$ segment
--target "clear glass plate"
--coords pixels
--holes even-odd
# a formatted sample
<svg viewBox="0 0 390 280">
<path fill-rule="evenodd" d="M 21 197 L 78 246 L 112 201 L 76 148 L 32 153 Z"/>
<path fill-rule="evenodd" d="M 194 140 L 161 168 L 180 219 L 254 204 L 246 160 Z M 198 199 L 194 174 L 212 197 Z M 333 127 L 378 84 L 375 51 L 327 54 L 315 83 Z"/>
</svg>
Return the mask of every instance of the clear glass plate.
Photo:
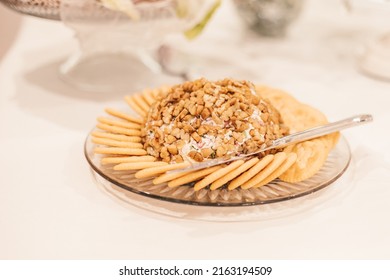
<svg viewBox="0 0 390 280">
<path fill-rule="evenodd" d="M 93 144 L 89 135 L 85 143 L 85 155 L 91 167 L 96 181 L 110 194 L 123 201 L 152 211 L 177 217 L 193 217 L 208 220 L 227 220 L 232 221 L 241 220 L 242 213 L 247 219 L 251 217 L 256 218 L 270 213 L 258 212 L 259 208 L 253 213 L 253 207 L 242 207 L 246 206 L 261 206 L 269 212 L 271 208 L 280 212 L 286 205 L 290 208 L 291 202 L 302 204 L 298 200 L 325 188 L 338 179 L 347 169 L 351 161 L 351 154 L 349 146 L 345 138 L 341 136 L 337 145 L 330 153 L 326 162 L 320 171 L 314 176 L 300 183 L 287 183 L 276 179 L 263 187 L 245 190 L 239 188 L 230 191 L 223 187 L 217 190 L 202 189 L 196 193 L 190 185 L 185 185 L 172 189 L 165 184 L 154 185 L 151 179 L 138 179 L 134 177 L 134 172 L 113 170 L 113 165 L 101 165 L 100 161 L 103 156 L 92 153 L 97 144 Z M 209 216 L 216 208 L 226 210 L 216 212 Z M 238 207 L 246 210 L 237 211 Z M 206 218 L 202 213 L 207 213 Z"/>
</svg>

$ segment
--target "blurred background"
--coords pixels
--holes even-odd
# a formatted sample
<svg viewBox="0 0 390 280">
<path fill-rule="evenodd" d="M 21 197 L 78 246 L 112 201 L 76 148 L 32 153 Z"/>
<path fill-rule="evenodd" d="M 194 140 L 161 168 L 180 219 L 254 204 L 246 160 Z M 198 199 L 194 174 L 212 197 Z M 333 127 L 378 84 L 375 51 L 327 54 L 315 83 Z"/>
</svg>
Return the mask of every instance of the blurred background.
<svg viewBox="0 0 390 280">
<path fill-rule="evenodd" d="M 2 5 L 0 5 L 0 61 L 2 58 L 13 43 L 17 35 L 22 19 L 22 15 L 16 13 L 8 9 Z"/>
<path fill-rule="evenodd" d="M 390 79 L 390 24 L 388 18 L 390 14 L 389 0 L 242 0 L 188 1 L 135 1 L 135 7 L 112 6 L 112 1 L 104 0 L 61 0 L 33 0 L 29 1 L 3 0 L 0 9 L 0 58 L 10 49 L 21 32 L 28 32 L 30 44 L 44 41 L 53 46 L 51 53 L 60 55 L 62 62 L 57 65 L 61 80 L 82 91 L 104 92 L 138 90 L 147 86 L 151 87 L 164 83 L 173 83 L 202 76 L 213 79 L 233 77 L 281 84 L 285 75 L 298 75 L 302 79 L 311 79 L 315 72 L 328 71 L 335 67 L 384 80 Z M 62 43 L 55 46 L 61 37 Z M 24 14 L 31 14 L 39 17 L 29 16 Z"/>
</svg>

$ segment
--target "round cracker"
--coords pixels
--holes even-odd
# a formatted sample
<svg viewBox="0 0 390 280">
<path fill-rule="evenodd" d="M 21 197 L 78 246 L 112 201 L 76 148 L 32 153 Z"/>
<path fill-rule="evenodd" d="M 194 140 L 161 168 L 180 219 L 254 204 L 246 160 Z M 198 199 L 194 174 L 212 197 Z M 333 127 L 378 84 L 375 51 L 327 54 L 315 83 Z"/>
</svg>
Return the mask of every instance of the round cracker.
<svg viewBox="0 0 390 280">
<path fill-rule="evenodd" d="M 297 159 L 295 163 L 285 172 L 278 177 L 283 181 L 293 183 L 302 181 L 309 178 L 318 172 L 325 162 L 328 154 L 328 150 L 325 144 L 321 138 L 318 138 L 296 144 L 291 151 L 297 154 Z"/>
<path fill-rule="evenodd" d="M 257 86 L 256 87 L 256 92 L 261 96 L 269 100 L 276 109 L 280 110 L 284 107 L 301 103 L 289 94 L 279 89 L 277 89 L 271 88 L 263 85 L 259 85 Z"/>
<path fill-rule="evenodd" d="M 321 125 L 328 123 L 328 121 L 325 115 L 320 111 L 308 105 L 304 104 L 301 103 L 300 105 L 293 108 L 293 112 L 295 116 L 295 121 L 298 123 L 304 124 L 304 129 L 308 129 L 316 126 Z"/>
</svg>

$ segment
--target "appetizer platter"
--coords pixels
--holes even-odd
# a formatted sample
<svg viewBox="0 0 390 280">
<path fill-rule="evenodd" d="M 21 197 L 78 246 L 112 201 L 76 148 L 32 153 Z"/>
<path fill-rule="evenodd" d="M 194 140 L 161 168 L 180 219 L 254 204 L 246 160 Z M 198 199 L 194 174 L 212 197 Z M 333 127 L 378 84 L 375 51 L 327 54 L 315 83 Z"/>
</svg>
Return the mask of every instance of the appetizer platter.
<svg viewBox="0 0 390 280">
<path fill-rule="evenodd" d="M 246 156 L 270 145 L 275 140 L 297 132 L 328 123 L 327 117 L 318 110 L 297 100 L 286 92 L 265 86 L 256 86 L 250 82 L 230 79 L 212 81 L 202 78 L 177 85 L 145 90 L 125 97 L 126 108 L 106 108 L 104 116 L 99 116 L 97 126 L 89 133 L 85 145 L 85 155 L 94 172 L 109 183 L 134 194 L 176 203 L 206 206 L 244 206 L 273 203 L 304 196 L 324 188 L 339 178 L 349 166 L 351 155 L 347 141 L 337 132 L 279 148 L 275 148 L 250 156 Z M 230 157 L 235 159 L 203 168 L 195 168 L 201 164 Z"/>
</svg>

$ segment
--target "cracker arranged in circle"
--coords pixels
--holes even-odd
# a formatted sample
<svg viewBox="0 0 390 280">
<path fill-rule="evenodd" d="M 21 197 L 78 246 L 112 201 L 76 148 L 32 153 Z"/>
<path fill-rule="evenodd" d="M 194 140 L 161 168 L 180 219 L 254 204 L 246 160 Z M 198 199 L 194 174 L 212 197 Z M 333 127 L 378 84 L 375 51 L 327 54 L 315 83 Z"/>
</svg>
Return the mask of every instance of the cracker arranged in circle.
<svg viewBox="0 0 390 280">
<path fill-rule="evenodd" d="M 106 113 L 115 118 L 99 117 L 97 126 L 98 130 L 91 132 L 92 140 L 97 146 L 94 152 L 103 155 L 101 160 L 102 164 L 112 164 L 112 169 L 123 171 L 138 170 L 134 176 L 141 179 L 153 178 L 153 184 L 166 184 L 170 187 L 176 187 L 193 183 L 195 192 L 207 187 L 213 190 L 224 187 L 229 190 L 240 188 L 244 189 L 261 187 L 278 178 L 283 181 L 294 183 L 307 179 L 316 174 L 326 161 L 328 154 L 336 144 L 340 136 L 339 132 L 285 147 L 282 152 L 275 151 L 271 154 L 261 157 L 254 157 L 247 160 L 238 160 L 228 163 L 200 170 L 171 172 L 175 170 L 188 167 L 190 163 L 183 158 L 172 156 L 173 162 L 169 163 L 157 154 L 150 154 L 147 150 L 142 132 L 150 107 L 158 100 L 170 92 L 170 87 L 162 87 L 158 89 L 145 90 L 138 94 L 126 96 L 125 101 L 140 117 L 135 117 L 126 113 L 110 108 L 106 109 Z M 324 114 L 311 106 L 301 103 L 286 92 L 265 86 L 256 86 L 256 93 L 270 102 L 270 104 L 278 110 L 284 122 L 290 129 L 290 133 L 296 132 L 324 124 L 328 122 Z M 170 145 L 167 152 L 175 153 L 178 146 Z M 183 117 L 179 113 L 178 118 Z"/>
<path fill-rule="evenodd" d="M 263 169 L 259 172 L 253 177 L 245 183 L 241 184 L 241 188 L 244 189 L 248 189 L 258 184 L 277 169 L 278 169 L 285 160 L 287 157 L 286 153 L 282 152 L 278 152 L 280 153 L 275 154 L 271 162 Z"/>
<path fill-rule="evenodd" d="M 169 182 L 168 185 L 170 187 L 178 187 L 178 186 L 187 184 L 198 180 L 224 167 L 224 165 L 219 165 L 208 168 L 191 172 Z"/>
<path fill-rule="evenodd" d="M 146 161 L 144 162 L 133 162 L 121 163 L 117 165 L 115 165 L 113 169 L 116 170 L 142 170 L 144 169 L 156 167 L 168 165 L 168 163 L 159 161 Z"/>
<path fill-rule="evenodd" d="M 286 160 L 276 169 L 269 175 L 253 187 L 258 188 L 269 183 L 270 182 L 276 179 L 285 172 L 296 162 L 297 156 L 295 153 L 289 153 L 287 156 Z"/>
<path fill-rule="evenodd" d="M 104 164 L 115 164 L 133 162 L 152 162 L 156 161 L 156 158 L 151 156 L 145 155 L 147 156 L 120 156 L 108 157 L 104 157 L 101 159 L 101 163 Z"/>
<path fill-rule="evenodd" d="M 234 179 L 229 183 L 228 188 L 230 190 L 232 190 L 243 185 L 246 182 L 256 175 L 259 172 L 265 168 L 268 164 L 272 162 L 274 155 L 268 155 L 264 157 L 260 160 L 260 161 L 247 171 Z"/>
<path fill-rule="evenodd" d="M 239 175 L 246 171 L 254 165 L 259 161 L 259 159 L 255 157 L 247 161 L 243 164 L 238 167 L 231 172 L 228 173 L 224 176 L 215 181 L 211 184 L 210 189 L 213 190 L 217 189 L 235 178 Z"/>
<path fill-rule="evenodd" d="M 207 176 L 203 179 L 195 184 L 194 187 L 195 190 L 199 190 L 206 187 L 207 186 L 212 183 L 216 180 L 220 178 L 234 170 L 236 168 L 243 164 L 245 162 L 242 160 L 239 160 L 232 162 L 227 166 L 216 171 Z"/>
<path fill-rule="evenodd" d="M 188 162 L 184 162 L 182 163 L 168 164 L 166 165 L 155 167 L 146 168 L 139 171 L 135 174 L 135 177 L 138 178 L 145 178 L 152 177 L 159 174 L 165 173 L 165 172 L 177 169 L 182 169 L 187 167 L 191 164 Z"/>
</svg>

